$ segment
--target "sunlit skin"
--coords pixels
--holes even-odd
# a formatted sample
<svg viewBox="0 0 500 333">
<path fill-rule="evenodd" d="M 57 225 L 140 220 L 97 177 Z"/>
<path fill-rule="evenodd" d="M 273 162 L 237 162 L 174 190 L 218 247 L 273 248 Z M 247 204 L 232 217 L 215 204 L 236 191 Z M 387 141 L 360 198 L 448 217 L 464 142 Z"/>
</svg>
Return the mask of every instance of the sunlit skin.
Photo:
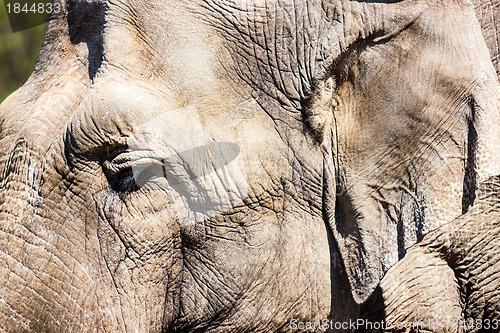
<svg viewBox="0 0 500 333">
<path fill-rule="evenodd" d="M 292 332 L 291 320 L 319 324 L 325 319 L 341 322 L 358 319 L 360 305 L 373 293 L 384 275 L 423 235 L 465 213 L 475 201 L 477 183 L 498 172 L 498 81 L 472 7 L 464 3 L 425 2 L 328 1 L 121 1 L 68 3 L 68 13 L 53 19 L 36 70 L 28 82 L 0 106 L 0 259 L 8 269 L 0 270 L 0 328 L 8 332 Z"/>
</svg>

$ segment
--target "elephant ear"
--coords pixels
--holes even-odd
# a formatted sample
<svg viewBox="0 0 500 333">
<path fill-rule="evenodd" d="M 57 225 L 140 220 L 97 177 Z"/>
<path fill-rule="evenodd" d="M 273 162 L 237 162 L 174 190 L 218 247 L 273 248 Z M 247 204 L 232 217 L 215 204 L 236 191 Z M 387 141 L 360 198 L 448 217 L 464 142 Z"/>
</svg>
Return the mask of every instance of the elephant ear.
<svg viewBox="0 0 500 333">
<path fill-rule="evenodd" d="M 323 147 L 324 157 L 323 211 L 328 222 L 342 260 L 354 300 L 358 303 L 365 301 L 374 290 L 387 269 L 398 261 L 398 250 L 397 232 L 392 229 L 388 231 L 387 220 L 364 216 L 355 209 L 362 205 L 353 201 L 364 196 L 357 193 L 344 193 L 341 197 L 337 195 L 337 179 L 339 175 L 338 155 L 335 147 L 338 147 L 337 139 L 335 112 L 342 112 L 338 100 L 330 102 L 330 95 L 337 95 L 341 87 L 335 85 L 345 79 L 345 71 L 335 69 L 339 66 L 349 66 L 349 53 L 357 54 L 355 48 L 375 44 L 383 43 L 394 38 L 410 27 L 429 9 L 429 2 L 416 0 L 406 1 L 350 1 L 342 2 L 344 7 L 338 8 L 335 1 L 324 1 L 325 13 L 329 18 L 330 26 L 325 30 L 328 37 L 324 38 L 322 47 L 328 55 L 322 64 L 325 69 L 326 76 L 331 75 L 336 77 L 332 80 L 328 78 L 316 85 L 316 93 L 312 99 L 306 114 L 307 123 Z M 371 207 L 370 211 L 378 212 L 378 207 Z M 341 204 L 337 206 L 337 200 L 343 200 Z M 345 211 L 340 213 L 339 206 Z M 344 35 L 339 35 L 339 31 L 343 31 Z M 338 36 L 343 36 L 341 42 Z"/>
<path fill-rule="evenodd" d="M 370 230 L 364 230 L 360 229 L 359 221 L 354 221 L 357 216 L 352 206 L 343 209 L 349 210 L 349 212 L 343 212 L 343 216 L 351 216 L 353 220 L 347 221 L 341 219 L 337 204 L 337 193 L 338 191 L 336 179 L 337 178 L 332 155 L 325 151 L 324 156 L 324 184 L 323 205 L 324 213 L 329 225 L 342 259 L 342 261 L 351 289 L 352 295 L 357 304 L 361 304 L 372 294 L 386 270 L 391 266 L 397 262 L 397 258 L 384 263 L 383 257 L 389 250 L 387 245 L 379 244 L 381 239 L 375 227 Z"/>
<path fill-rule="evenodd" d="M 324 160 L 323 209 L 325 218 L 328 222 L 342 260 L 354 300 L 360 305 L 371 295 L 386 272 L 392 266 L 403 256 L 406 248 L 418 241 L 423 234 L 449 221 L 440 215 L 424 216 L 426 220 L 419 221 L 423 226 L 419 236 L 411 240 L 412 226 L 405 221 L 418 221 L 414 217 L 404 216 L 395 223 L 389 222 L 387 216 L 382 216 L 385 209 L 391 217 L 400 214 L 411 214 L 406 206 L 400 212 L 392 211 L 383 199 L 379 200 L 379 208 L 375 203 L 376 199 L 369 198 L 364 178 L 351 181 L 348 191 L 339 188 L 339 183 L 345 186 L 347 182 L 339 166 L 336 148 L 343 143 L 336 143 L 336 130 L 332 129 L 331 139 L 323 141 Z M 463 95 L 469 106 L 463 109 L 471 112 L 467 116 L 468 125 L 467 143 L 467 154 L 463 177 L 462 212 L 457 208 L 455 217 L 464 212 L 472 205 L 477 194 L 477 185 L 489 177 L 500 174 L 500 154 L 496 151 L 500 145 L 500 105 L 499 100 L 500 90 L 493 66 L 487 59 L 482 59 L 487 55 L 485 41 L 475 41 L 477 47 L 470 49 L 477 50 L 474 56 L 478 59 L 474 66 L 474 84 Z M 417 204 L 423 199 L 415 196 L 416 206 L 425 206 Z M 433 202 L 438 202 L 443 199 L 438 197 Z M 332 128 L 336 126 L 334 119 Z"/>
<path fill-rule="evenodd" d="M 333 120 L 331 142 L 324 140 L 324 169 L 323 200 L 324 214 L 337 245 L 354 300 L 362 304 L 373 292 L 388 269 L 404 256 L 405 249 L 421 239 L 423 235 L 465 212 L 474 202 L 478 184 L 483 180 L 500 172 L 500 155 L 494 151 L 500 146 L 499 86 L 493 66 L 489 60 L 485 43 L 480 37 L 480 28 L 472 14 L 467 21 L 456 18 L 461 11 L 456 8 L 453 18 L 462 28 L 461 34 L 434 30 L 432 38 L 423 39 L 420 27 L 447 26 L 433 19 L 433 11 L 423 16 L 398 39 L 384 45 L 384 57 L 377 57 L 401 65 L 399 49 L 412 44 L 411 50 L 419 49 L 419 57 L 410 57 L 407 62 L 412 71 L 393 71 L 390 67 L 378 66 L 371 72 L 370 53 L 363 60 L 362 72 L 354 72 L 354 81 L 336 90 L 341 92 L 340 106 Z M 409 115 L 435 114 L 460 115 L 456 137 L 464 139 L 466 166 L 448 159 L 440 160 L 442 167 L 425 169 L 419 175 L 418 191 L 394 190 L 392 185 L 385 190 L 379 184 L 386 185 L 385 179 L 403 179 L 408 168 L 399 163 L 390 168 L 378 160 L 380 154 L 370 154 L 377 146 L 384 153 L 395 147 L 386 143 L 400 143 L 399 138 L 416 137 L 415 128 L 408 134 L 403 130 Z M 360 144 L 346 156 L 343 150 L 356 139 L 348 130 L 358 115 L 344 111 L 353 109 L 366 111 L 371 122 L 362 123 L 361 115 L 355 124 L 364 124 L 363 131 L 353 132 L 358 135 L 366 135 L 361 142 L 370 145 L 369 149 Z M 452 163 L 456 163 L 451 176 L 462 192 L 453 190 L 446 179 L 447 175 L 438 171 L 449 169 Z M 413 144 L 396 146 L 402 152 L 393 156 L 412 156 L 413 152 L 420 153 Z M 425 155 L 425 158 L 412 161 L 411 167 L 433 162 L 435 157 Z M 455 51 L 440 48 L 448 43 L 455 45 Z M 442 86 L 447 86 L 450 92 L 438 94 Z M 459 82 L 454 85 L 446 83 L 450 77 Z M 422 89 L 415 89 L 415 78 L 419 79 L 418 85 Z M 399 128 L 385 125 L 400 124 Z M 337 133 L 342 141 L 337 143 Z M 441 189 L 435 184 L 444 184 Z"/>
<path fill-rule="evenodd" d="M 316 138 L 321 144 L 323 149 L 323 211 L 341 256 L 351 289 L 353 299 L 359 304 L 363 303 L 374 291 L 387 268 L 396 263 L 398 258 L 384 262 L 384 257 L 393 250 L 385 244 L 377 244 L 385 237 L 377 231 L 387 229 L 380 225 L 375 225 L 369 221 L 363 221 L 355 210 L 353 205 L 349 205 L 350 200 L 342 197 L 346 196 L 345 191 L 340 191 L 337 184 L 338 172 L 334 158 L 338 153 L 335 149 L 338 145 L 335 131 L 336 125 L 334 114 L 339 106 L 334 93 L 335 88 L 335 80 L 331 77 L 326 80 L 318 82 L 316 93 L 313 97 L 306 113 L 306 119 L 309 126 Z M 337 205 L 337 200 L 343 200 L 343 205 Z M 339 210 L 341 206 L 344 211 L 340 214 Z"/>
</svg>

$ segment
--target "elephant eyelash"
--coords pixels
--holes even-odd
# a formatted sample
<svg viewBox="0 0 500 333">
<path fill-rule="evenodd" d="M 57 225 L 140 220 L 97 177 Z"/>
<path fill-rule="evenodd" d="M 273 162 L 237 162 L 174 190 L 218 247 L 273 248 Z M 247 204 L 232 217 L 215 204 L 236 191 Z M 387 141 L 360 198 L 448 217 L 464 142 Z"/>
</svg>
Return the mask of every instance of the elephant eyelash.
<svg viewBox="0 0 500 333">
<path fill-rule="evenodd" d="M 140 188 L 137 184 L 132 168 L 128 168 L 118 173 L 111 175 L 109 171 L 105 173 L 107 179 L 110 186 L 113 191 L 126 193 L 133 192 L 140 190 Z"/>
<path fill-rule="evenodd" d="M 124 193 L 136 192 L 144 188 L 157 190 L 162 188 L 162 185 L 158 185 L 158 179 L 166 179 L 167 177 L 165 169 L 165 161 L 151 158 L 143 159 L 130 161 L 121 159 L 121 163 L 113 165 L 113 163 L 108 160 L 104 161 L 102 165 L 105 174 L 111 189 L 117 192 Z"/>
<path fill-rule="evenodd" d="M 104 173 L 112 190 L 125 193 L 138 191 L 147 184 L 152 177 L 164 176 L 163 167 L 163 162 L 151 155 L 144 156 L 137 156 L 130 152 L 128 148 L 120 147 L 102 157 L 101 164 Z"/>
</svg>

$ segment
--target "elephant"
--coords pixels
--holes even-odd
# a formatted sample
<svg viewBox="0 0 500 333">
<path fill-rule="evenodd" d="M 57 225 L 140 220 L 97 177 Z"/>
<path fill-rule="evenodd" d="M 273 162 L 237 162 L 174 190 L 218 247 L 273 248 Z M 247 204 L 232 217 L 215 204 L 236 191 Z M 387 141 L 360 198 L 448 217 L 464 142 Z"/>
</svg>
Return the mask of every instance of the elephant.
<svg viewBox="0 0 500 333">
<path fill-rule="evenodd" d="M 495 65 L 494 21 L 487 15 L 496 9 L 494 1 L 475 6 L 470 1 L 385 0 L 197 0 L 191 1 L 63 0 L 60 13 L 53 13 L 35 69 L 26 84 L 0 104 L 0 332 L 281 332 L 338 330 L 334 324 L 360 319 L 370 301 L 386 304 L 377 297 L 386 281 L 397 281 L 398 263 L 411 262 L 412 245 L 433 247 L 424 235 L 431 237 L 461 216 L 474 216 L 481 198 L 480 184 L 500 174 L 498 80 Z"/>
</svg>

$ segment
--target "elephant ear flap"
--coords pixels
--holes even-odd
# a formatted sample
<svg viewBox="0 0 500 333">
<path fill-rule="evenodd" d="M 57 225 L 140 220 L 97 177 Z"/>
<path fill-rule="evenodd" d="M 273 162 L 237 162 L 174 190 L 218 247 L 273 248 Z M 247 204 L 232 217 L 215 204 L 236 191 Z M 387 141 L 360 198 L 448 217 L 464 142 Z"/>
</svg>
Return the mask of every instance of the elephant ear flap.
<svg viewBox="0 0 500 333">
<path fill-rule="evenodd" d="M 386 271 L 398 261 L 398 254 L 397 241 L 393 242 L 393 236 L 386 234 L 387 226 L 382 225 L 382 220 L 364 218 L 357 213 L 346 194 L 341 192 L 337 197 L 336 179 L 331 156 L 325 156 L 324 177 L 324 199 L 323 204 L 325 215 L 338 248 L 350 286 L 353 299 L 359 304 L 363 303 L 375 290 Z M 342 203 L 337 206 L 337 201 Z"/>
<path fill-rule="evenodd" d="M 500 147 L 500 85 L 496 84 L 487 84 L 491 82 L 497 82 L 497 78 L 493 75 L 496 73 L 492 69 L 489 71 L 484 70 L 485 73 L 493 74 L 490 78 L 486 79 L 482 82 L 478 82 L 471 96 L 471 113 L 469 121 L 468 146 L 467 166 L 466 164 L 464 179 L 466 180 L 467 192 L 467 197 L 464 192 L 464 211 L 465 213 L 474 202 L 480 183 L 492 176 L 500 175 L 500 155 L 497 148 Z"/>
<path fill-rule="evenodd" d="M 351 289 L 352 296 L 356 303 L 361 304 L 373 293 L 380 281 L 386 270 L 378 264 L 382 261 L 377 250 L 373 251 L 367 251 L 364 246 L 365 241 L 369 243 L 377 240 L 374 239 L 353 239 L 359 235 L 354 235 L 347 237 L 342 236 L 338 231 L 334 231 L 334 236 L 337 241 L 338 246 Z M 376 246 L 369 246 L 372 248 L 376 248 Z"/>
</svg>

